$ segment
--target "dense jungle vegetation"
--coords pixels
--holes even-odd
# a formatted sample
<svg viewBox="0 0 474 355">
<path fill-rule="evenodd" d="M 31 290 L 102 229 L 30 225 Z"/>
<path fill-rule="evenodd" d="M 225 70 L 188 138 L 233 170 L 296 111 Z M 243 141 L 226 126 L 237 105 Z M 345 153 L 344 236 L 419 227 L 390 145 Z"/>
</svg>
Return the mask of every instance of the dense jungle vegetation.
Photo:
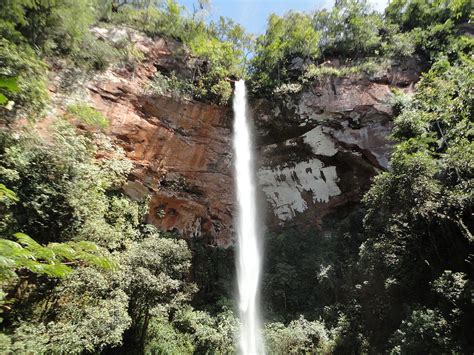
<svg viewBox="0 0 474 355">
<path fill-rule="evenodd" d="M 47 133 L 39 136 L 35 129 L 50 109 L 47 91 L 48 73 L 58 66 L 78 68 L 93 75 L 115 64 L 132 71 L 142 57 L 131 41 L 112 45 L 96 38 L 89 30 L 93 26 L 127 26 L 153 37 L 165 37 L 183 44 L 183 52 L 201 60 L 190 78 L 176 73 L 158 73 L 151 88 L 156 92 L 226 106 L 232 96 L 231 78 L 246 77 L 252 96 L 282 98 L 298 94 L 308 83 L 326 76 L 360 75 L 375 79 L 394 62 L 415 57 L 425 70 L 411 97 L 396 91 L 393 104 L 396 114 L 392 137 L 397 142 L 391 157 L 391 169 L 377 176 L 363 201 L 364 207 L 354 212 L 331 239 L 323 238 L 316 231 L 303 234 L 289 230 L 267 235 L 262 299 L 266 323 L 263 331 L 269 354 L 339 353 L 448 354 L 473 354 L 473 223 L 474 123 L 474 70 L 471 0 L 392 0 L 383 15 L 372 11 L 365 0 L 338 0 L 332 9 L 270 17 L 265 35 L 255 38 L 229 19 L 208 23 L 205 15 L 210 1 L 199 1 L 193 11 L 186 11 L 173 0 L 3 0 L 0 10 L 0 347 L 4 354 L 146 353 L 155 354 L 222 354 L 235 352 L 234 334 L 238 326 L 232 299 L 232 253 L 162 231 L 144 223 L 148 200 L 131 201 L 121 190 L 133 165 L 103 131 L 108 119 L 87 105 L 75 105 L 48 127 Z M 71 116 L 97 129 L 84 131 L 70 123 Z M 324 64 L 337 59 L 341 64 L 336 68 Z"/>
</svg>

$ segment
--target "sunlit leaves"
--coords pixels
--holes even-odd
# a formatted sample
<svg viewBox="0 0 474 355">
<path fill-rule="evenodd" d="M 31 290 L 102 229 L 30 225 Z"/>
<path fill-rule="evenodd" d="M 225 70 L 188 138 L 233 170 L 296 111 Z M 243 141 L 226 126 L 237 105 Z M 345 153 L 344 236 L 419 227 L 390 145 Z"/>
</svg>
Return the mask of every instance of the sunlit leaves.
<svg viewBox="0 0 474 355">
<path fill-rule="evenodd" d="M 4 89 L 8 92 L 17 92 L 19 89 L 16 78 L 0 78 L 0 89 Z M 4 105 L 8 103 L 8 99 L 5 95 L 0 92 L 0 105 Z"/>
<path fill-rule="evenodd" d="M 94 243 L 87 242 L 52 243 L 47 246 L 43 246 L 36 242 L 34 239 L 23 233 L 15 233 L 14 238 L 18 241 L 14 241 L 3 238 L 0 239 L 0 274 L 4 277 L 15 277 L 15 272 L 23 268 L 37 274 L 42 274 L 47 276 L 60 278 L 64 277 L 70 273 L 74 265 L 78 265 L 85 263 L 105 268 L 111 268 L 113 264 L 103 251 L 98 248 Z"/>
<path fill-rule="evenodd" d="M 0 202 L 9 201 L 16 202 L 18 201 L 18 197 L 17 196 L 13 191 L 9 189 L 4 185 L 0 183 Z"/>
</svg>

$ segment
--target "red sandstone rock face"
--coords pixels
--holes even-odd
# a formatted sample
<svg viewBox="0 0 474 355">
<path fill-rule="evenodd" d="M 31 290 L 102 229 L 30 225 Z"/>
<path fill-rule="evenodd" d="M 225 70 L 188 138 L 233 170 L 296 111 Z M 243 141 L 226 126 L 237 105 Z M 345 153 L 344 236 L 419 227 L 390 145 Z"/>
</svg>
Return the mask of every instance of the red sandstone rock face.
<svg viewBox="0 0 474 355">
<path fill-rule="evenodd" d="M 157 69 L 186 71 L 193 58 L 175 57 L 178 50 L 182 50 L 177 43 L 162 40 L 152 41 L 143 37 L 137 37 L 135 46 L 145 53 L 146 59 L 136 67 L 133 73 L 124 69 L 111 69 L 87 82 L 85 92 L 73 101 L 85 100 L 111 120 L 108 132 L 125 151 L 128 158 L 134 162 L 134 168 L 124 191 L 132 198 L 139 200 L 150 194 L 151 198 L 147 221 L 163 230 L 180 232 L 186 238 L 201 237 L 215 244 L 226 246 L 232 242 L 232 231 L 233 187 L 231 157 L 231 113 L 228 108 L 191 101 L 183 101 L 169 97 L 148 94 L 146 88 Z M 58 92 L 54 98 L 64 106 L 68 105 L 68 98 Z M 121 34 L 107 32 L 107 30 L 97 29 L 102 35 L 113 39 Z"/>
<path fill-rule="evenodd" d="M 189 237 L 206 237 L 220 244 L 229 244 L 232 224 L 232 187 L 230 147 L 230 129 L 226 127 L 229 117 L 226 109 L 194 102 L 180 102 L 164 97 L 143 97 L 138 100 L 139 106 L 120 108 L 115 104 L 104 112 L 112 119 L 111 133 L 127 151 L 127 156 L 136 163 L 132 177 L 147 187 L 152 194 L 148 222 L 169 231 L 176 230 Z M 98 94 L 93 99 L 97 107 L 101 107 L 102 96 Z"/>
</svg>

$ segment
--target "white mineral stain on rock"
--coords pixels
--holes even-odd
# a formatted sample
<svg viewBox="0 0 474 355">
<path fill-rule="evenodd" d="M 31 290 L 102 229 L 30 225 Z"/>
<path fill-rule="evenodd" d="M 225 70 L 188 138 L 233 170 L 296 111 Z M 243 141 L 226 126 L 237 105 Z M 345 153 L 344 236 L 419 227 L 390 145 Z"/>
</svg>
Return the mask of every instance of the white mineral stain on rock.
<svg viewBox="0 0 474 355">
<path fill-rule="evenodd" d="M 312 147 L 314 153 L 318 155 L 332 156 L 336 154 L 338 150 L 337 150 L 333 141 L 328 135 L 324 133 L 324 129 L 321 125 L 312 130 L 307 132 L 303 135 L 304 142 Z"/>
<path fill-rule="evenodd" d="M 328 202 L 330 197 L 339 195 L 341 192 L 337 184 L 338 179 L 335 166 L 324 167 L 323 163 L 317 159 L 313 159 L 309 161 L 298 163 L 291 167 L 265 168 L 260 169 L 257 174 L 259 184 L 273 208 L 275 215 L 282 221 L 286 221 L 292 219 L 298 213 L 304 212 L 308 207 L 307 203 L 303 197 L 303 193 L 309 193 L 312 198 L 313 203 L 320 202 Z"/>
</svg>

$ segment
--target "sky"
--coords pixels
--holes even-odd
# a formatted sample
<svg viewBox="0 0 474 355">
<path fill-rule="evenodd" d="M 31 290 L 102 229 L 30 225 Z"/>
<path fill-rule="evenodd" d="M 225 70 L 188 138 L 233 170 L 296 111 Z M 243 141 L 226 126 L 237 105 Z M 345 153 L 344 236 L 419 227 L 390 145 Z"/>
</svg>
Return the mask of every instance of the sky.
<svg viewBox="0 0 474 355">
<path fill-rule="evenodd" d="M 236 22 L 242 25 L 247 31 L 258 35 L 265 32 L 267 18 L 271 13 L 275 13 L 281 15 L 290 10 L 297 11 L 310 11 L 325 8 L 329 8 L 333 6 L 335 0 L 211 0 L 212 6 L 210 13 L 210 19 L 217 19 L 221 16 L 231 18 Z M 383 11 L 389 0 L 369 0 L 375 10 Z M 179 3 L 192 10 L 192 5 L 198 2 L 195 0 L 178 0 Z"/>
</svg>

